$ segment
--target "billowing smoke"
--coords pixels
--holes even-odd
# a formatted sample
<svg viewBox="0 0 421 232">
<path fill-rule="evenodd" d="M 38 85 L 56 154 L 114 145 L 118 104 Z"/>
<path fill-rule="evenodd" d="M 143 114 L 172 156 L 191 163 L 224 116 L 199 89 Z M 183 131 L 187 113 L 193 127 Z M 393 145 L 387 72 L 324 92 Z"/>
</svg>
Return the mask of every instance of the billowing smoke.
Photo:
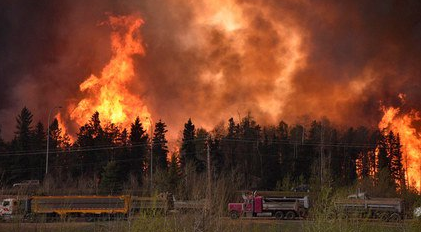
<svg viewBox="0 0 421 232">
<path fill-rule="evenodd" d="M 0 94 L 0 121 L 3 137 L 10 138 L 14 131 L 14 117 L 24 105 L 28 106 L 37 118 L 45 123 L 49 109 L 57 105 L 67 106 L 80 99 L 79 85 L 91 74 L 98 75 L 111 56 L 109 36 L 111 28 L 103 24 L 109 14 L 115 15 L 140 14 L 145 23 L 141 30 L 146 52 L 146 56 L 135 56 L 136 84 L 131 87 L 148 107 L 154 120 L 161 119 L 169 125 L 169 131 L 175 135 L 190 116 L 197 125 L 209 128 L 230 117 L 244 116 L 250 111 L 261 124 L 275 123 L 281 119 L 293 123 L 303 116 L 318 118 L 325 116 L 337 123 L 345 125 L 371 125 L 376 126 L 381 117 L 378 103 L 398 104 L 398 93 L 405 93 L 407 107 L 419 109 L 421 74 L 421 3 L 417 1 L 353 1 L 341 2 L 330 0 L 321 1 L 233 0 L 165 0 L 143 1 L 100 0 L 86 1 L 7 0 L 0 3 L 0 80 L 2 87 Z M 75 125 L 71 132 L 78 131 Z"/>
</svg>

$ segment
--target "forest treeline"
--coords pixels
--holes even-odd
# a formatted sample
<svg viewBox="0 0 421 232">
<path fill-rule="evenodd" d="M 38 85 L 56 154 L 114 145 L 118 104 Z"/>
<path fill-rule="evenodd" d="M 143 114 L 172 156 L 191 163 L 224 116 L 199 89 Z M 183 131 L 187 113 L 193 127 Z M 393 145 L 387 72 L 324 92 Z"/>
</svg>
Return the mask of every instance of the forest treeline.
<svg viewBox="0 0 421 232">
<path fill-rule="evenodd" d="M 33 179 L 44 180 L 48 177 L 59 187 L 66 188 L 67 183 L 76 182 L 86 178 L 91 181 L 96 192 L 106 194 L 118 194 L 125 188 L 135 188 L 148 192 L 152 187 L 155 191 L 184 192 L 188 191 L 189 175 L 206 175 L 209 167 L 213 180 L 229 177 L 238 189 L 281 190 L 292 190 L 298 186 L 317 186 L 328 185 L 332 187 L 352 186 L 359 182 L 368 189 L 377 189 L 379 195 L 392 196 L 404 191 L 408 185 L 403 164 L 400 137 L 392 131 L 380 130 L 363 127 L 343 129 L 330 123 L 327 119 L 310 121 L 304 125 L 299 124 L 289 125 L 281 120 L 278 125 L 260 126 L 250 114 L 236 121 L 232 118 L 228 119 L 227 123 L 218 125 L 211 131 L 196 127 L 190 118 L 186 122 L 175 151 L 169 151 L 167 137 L 167 127 L 164 121 L 160 120 L 154 124 L 152 137 L 144 128 L 140 119 L 136 118 L 129 128 L 121 128 L 113 124 L 105 124 L 101 122 L 99 113 L 94 113 L 88 122 L 79 129 L 75 140 L 72 144 L 68 135 L 64 135 L 55 118 L 49 126 L 49 135 L 42 122 L 34 123 L 32 113 L 25 106 L 16 118 L 16 129 L 14 137 L 11 141 L 0 140 L 0 183 L 4 188 L 20 181 Z M 45 174 L 47 136 L 49 136 L 49 163 L 48 175 Z M 211 162 L 206 162 L 209 154 Z"/>
</svg>

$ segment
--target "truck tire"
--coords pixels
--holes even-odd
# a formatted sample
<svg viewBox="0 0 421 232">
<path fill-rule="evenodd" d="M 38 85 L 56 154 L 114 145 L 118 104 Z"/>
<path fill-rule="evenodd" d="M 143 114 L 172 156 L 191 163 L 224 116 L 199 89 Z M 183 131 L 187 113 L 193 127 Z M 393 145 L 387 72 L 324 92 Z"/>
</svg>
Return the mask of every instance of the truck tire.
<svg viewBox="0 0 421 232">
<path fill-rule="evenodd" d="M 275 218 L 278 220 L 282 220 L 284 217 L 284 213 L 281 211 L 277 211 L 275 214 Z"/>
<path fill-rule="evenodd" d="M 231 211 L 230 214 L 230 218 L 233 219 L 238 219 L 239 217 L 239 213 L 236 211 Z"/>
<path fill-rule="evenodd" d="M 386 212 L 381 213 L 379 215 L 379 219 L 380 219 L 385 222 L 387 222 L 389 219 L 389 214 Z"/>
<path fill-rule="evenodd" d="M 390 215 L 388 219 L 388 221 L 393 222 L 397 222 L 401 221 L 401 217 L 398 213 L 394 213 Z"/>
<path fill-rule="evenodd" d="M 305 209 L 301 208 L 300 210 L 299 208 L 298 214 L 300 217 L 305 218 L 307 215 L 307 213 Z"/>
<path fill-rule="evenodd" d="M 291 211 L 288 211 L 285 215 L 285 219 L 288 220 L 293 220 L 294 219 L 296 215 L 295 216 L 295 212 Z"/>
</svg>

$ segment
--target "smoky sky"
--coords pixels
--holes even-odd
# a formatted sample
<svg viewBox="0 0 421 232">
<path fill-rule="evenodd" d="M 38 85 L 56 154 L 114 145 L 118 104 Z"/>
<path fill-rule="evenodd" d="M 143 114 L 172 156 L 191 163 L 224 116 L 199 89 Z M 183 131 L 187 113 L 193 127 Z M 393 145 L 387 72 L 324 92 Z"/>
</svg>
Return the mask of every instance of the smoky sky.
<svg viewBox="0 0 421 232">
<path fill-rule="evenodd" d="M 189 117 L 199 126 L 211 127 L 231 117 L 238 118 L 250 112 L 262 124 L 273 124 L 283 119 L 290 123 L 295 123 L 303 116 L 318 119 L 324 116 L 341 125 L 361 125 L 376 126 L 381 117 L 380 104 L 399 105 L 398 93 L 404 93 L 406 98 L 404 107 L 420 110 L 421 90 L 421 1 L 333 1 L 329 0 L 317 1 L 236 0 L 220 1 L 220 5 L 204 0 L 199 1 L 153 0 L 137 1 L 99 0 L 87 1 L 7 0 L 0 3 L 0 122 L 3 137 L 9 139 L 13 136 L 16 116 L 25 105 L 33 112 L 35 121 L 47 122 L 48 110 L 57 105 L 65 106 L 75 102 L 82 97 L 78 87 L 90 74 L 98 74 L 110 58 L 110 28 L 101 24 L 110 15 L 139 14 L 145 21 L 141 31 L 146 52 L 145 56 L 135 56 L 136 82 L 130 88 L 144 101 L 155 120 L 161 119 L 166 122 L 173 134 L 177 134 Z M 221 9 L 234 9 L 237 14 L 232 21 L 239 23 L 225 28 L 221 26 L 218 16 Z"/>
</svg>

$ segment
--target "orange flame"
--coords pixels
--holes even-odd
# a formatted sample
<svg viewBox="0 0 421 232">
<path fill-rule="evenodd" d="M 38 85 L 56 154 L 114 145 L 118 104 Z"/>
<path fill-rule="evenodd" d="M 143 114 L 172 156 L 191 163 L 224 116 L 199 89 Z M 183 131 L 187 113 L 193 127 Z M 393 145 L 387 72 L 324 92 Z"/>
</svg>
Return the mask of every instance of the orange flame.
<svg viewBox="0 0 421 232">
<path fill-rule="evenodd" d="M 150 122 L 151 116 L 146 106 L 140 99 L 140 97 L 132 93 L 128 88 L 133 82 L 135 75 L 132 55 L 144 55 L 145 51 L 139 33 L 140 26 L 144 23 L 141 18 L 134 16 L 110 16 L 108 22 L 113 30 L 111 34 L 111 44 L 112 56 L 110 61 L 103 69 L 99 77 L 92 74 L 87 80 L 80 84 L 80 91 L 85 93 L 86 97 L 80 101 L 77 105 L 69 108 L 70 118 L 75 121 L 78 125 L 84 125 L 95 111 L 99 112 L 101 119 L 107 123 L 113 123 L 127 129 L 138 115 L 147 131 L 150 126 Z"/>
<path fill-rule="evenodd" d="M 406 170 L 406 174 L 408 179 L 409 185 L 416 188 L 420 191 L 421 189 L 421 135 L 415 127 L 413 123 L 421 119 L 418 111 L 413 110 L 406 114 L 399 114 L 401 109 L 392 107 L 382 107 L 384 115 L 378 126 L 381 130 L 385 129 L 391 130 L 399 134 L 401 140 L 404 166 Z"/>
</svg>

